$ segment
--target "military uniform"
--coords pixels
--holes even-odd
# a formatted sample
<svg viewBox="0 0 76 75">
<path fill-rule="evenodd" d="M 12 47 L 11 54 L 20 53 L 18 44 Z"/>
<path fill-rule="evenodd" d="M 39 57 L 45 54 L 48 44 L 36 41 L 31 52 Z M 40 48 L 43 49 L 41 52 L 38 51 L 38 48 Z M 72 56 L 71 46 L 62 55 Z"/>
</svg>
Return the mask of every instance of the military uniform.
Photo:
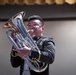
<svg viewBox="0 0 76 75">
<path fill-rule="evenodd" d="M 37 44 L 37 45 L 39 48 L 41 52 L 41 54 L 40 61 L 43 62 L 47 63 L 48 65 L 47 69 L 43 72 L 39 73 L 34 71 L 29 68 L 31 75 L 49 75 L 49 64 L 52 64 L 54 62 L 55 56 L 55 44 L 52 38 L 44 37 L 35 37 L 34 40 Z M 11 55 L 11 60 L 10 58 L 11 64 L 13 67 L 19 67 L 20 65 L 20 75 L 22 75 L 22 73 L 24 69 L 24 60 L 22 59 L 18 56 L 14 57 Z M 36 51 L 31 50 L 33 51 L 31 51 L 31 56 L 28 56 L 32 58 L 38 59 L 39 55 L 40 54 Z M 17 52 L 15 51 L 10 52 L 14 54 L 13 55 Z M 13 48 L 12 47 L 12 49 L 13 49 Z"/>
</svg>

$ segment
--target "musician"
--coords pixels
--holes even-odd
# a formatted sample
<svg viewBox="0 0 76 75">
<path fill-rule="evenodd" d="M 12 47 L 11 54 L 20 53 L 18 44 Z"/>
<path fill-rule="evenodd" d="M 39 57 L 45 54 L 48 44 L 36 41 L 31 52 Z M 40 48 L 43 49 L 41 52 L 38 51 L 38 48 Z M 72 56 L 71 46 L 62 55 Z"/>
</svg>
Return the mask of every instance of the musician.
<svg viewBox="0 0 76 75">
<path fill-rule="evenodd" d="M 30 75 L 44 75 L 49 75 L 49 65 L 53 63 L 55 58 L 55 44 L 52 38 L 50 38 L 43 36 L 44 28 L 44 21 L 43 20 L 40 16 L 36 15 L 32 15 L 34 16 L 30 16 L 28 19 L 27 30 L 28 28 L 29 33 L 37 45 L 41 52 L 41 54 L 40 54 L 36 51 L 35 51 L 28 47 L 24 45 L 23 48 L 21 48 L 18 50 L 13 47 L 12 46 L 11 56 L 11 60 L 10 58 L 11 64 L 14 68 L 16 68 L 20 66 L 20 75 L 29 75 L 29 74 L 26 74 L 26 70 L 24 73 L 24 71 L 26 67 L 27 66 L 23 66 L 27 63 L 24 62 L 24 58 L 27 58 L 28 56 L 32 59 L 35 59 L 40 61 L 43 62 L 47 63 L 48 65 L 47 69 L 44 71 L 39 73 L 34 71 L 33 70 L 29 68 L 30 74 Z"/>
</svg>

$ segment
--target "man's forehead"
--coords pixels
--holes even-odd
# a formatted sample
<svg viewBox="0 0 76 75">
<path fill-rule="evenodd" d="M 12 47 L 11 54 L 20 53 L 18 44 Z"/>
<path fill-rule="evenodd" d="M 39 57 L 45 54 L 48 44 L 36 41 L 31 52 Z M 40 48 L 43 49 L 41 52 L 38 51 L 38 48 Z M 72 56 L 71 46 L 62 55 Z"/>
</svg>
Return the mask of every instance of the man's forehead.
<svg viewBox="0 0 76 75">
<path fill-rule="evenodd" d="M 41 21 L 37 19 L 33 20 L 31 20 L 32 22 L 41 23 Z"/>
</svg>

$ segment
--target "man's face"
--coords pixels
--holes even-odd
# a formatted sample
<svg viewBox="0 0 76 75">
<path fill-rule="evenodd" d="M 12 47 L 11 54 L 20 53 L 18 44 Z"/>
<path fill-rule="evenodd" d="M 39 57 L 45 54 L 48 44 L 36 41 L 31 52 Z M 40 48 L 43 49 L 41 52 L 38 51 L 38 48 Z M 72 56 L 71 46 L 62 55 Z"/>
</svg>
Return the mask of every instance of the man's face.
<svg viewBox="0 0 76 75">
<path fill-rule="evenodd" d="M 39 20 L 32 20 L 28 22 L 27 28 L 29 31 L 29 33 L 33 39 L 35 36 L 39 36 L 40 37 L 43 31 L 43 27 L 41 25 L 41 21 Z"/>
</svg>

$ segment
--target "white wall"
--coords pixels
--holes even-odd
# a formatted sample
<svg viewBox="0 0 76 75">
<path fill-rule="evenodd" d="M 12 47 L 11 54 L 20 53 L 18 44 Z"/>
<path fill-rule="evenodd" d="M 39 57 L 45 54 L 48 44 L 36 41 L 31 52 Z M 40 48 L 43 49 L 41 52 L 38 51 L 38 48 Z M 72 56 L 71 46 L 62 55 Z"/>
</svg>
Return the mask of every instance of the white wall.
<svg viewBox="0 0 76 75">
<path fill-rule="evenodd" d="M 45 28 L 46 26 L 46 30 L 44 34 L 50 37 L 51 35 L 53 37 L 56 44 L 56 57 L 54 63 L 51 65 L 50 66 L 51 70 L 50 68 L 51 71 L 50 71 L 52 75 L 76 75 L 76 21 L 51 21 L 53 22 L 48 22 L 44 23 L 46 24 Z"/>
<path fill-rule="evenodd" d="M 56 49 L 55 60 L 53 64 L 51 65 L 50 66 L 50 75 L 76 75 L 76 21 L 48 21 L 46 22 L 45 23 L 45 30 L 44 35 L 47 36 L 51 37 L 51 36 L 53 37 L 56 44 Z M 7 37 L 5 33 L 5 31 L 7 30 L 3 29 L 4 22 L 0 22 L 0 73 L 3 75 L 19 75 L 19 68 L 16 68 L 16 69 L 11 66 L 10 61 L 10 56 L 11 48 L 12 44 L 11 43 Z"/>
</svg>

